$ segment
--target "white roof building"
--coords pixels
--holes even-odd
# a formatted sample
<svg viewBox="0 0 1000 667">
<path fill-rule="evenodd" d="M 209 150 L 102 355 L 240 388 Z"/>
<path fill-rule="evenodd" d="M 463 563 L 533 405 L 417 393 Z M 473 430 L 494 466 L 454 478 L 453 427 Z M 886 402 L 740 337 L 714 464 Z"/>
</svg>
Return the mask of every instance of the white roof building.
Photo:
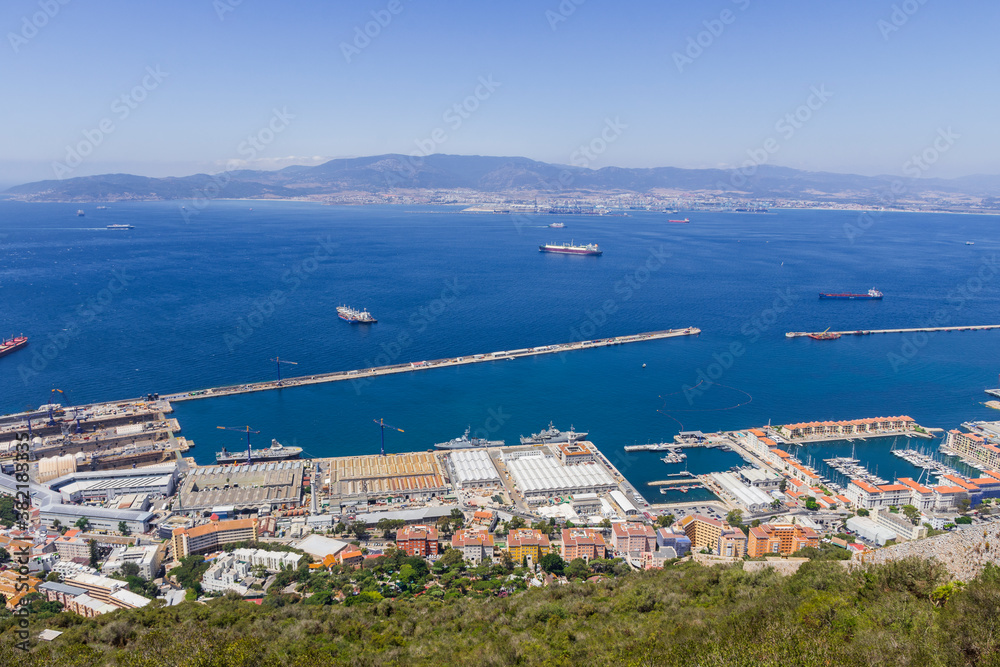
<svg viewBox="0 0 1000 667">
<path fill-rule="evenodd" d="M 761 513 L 767 511 L 774 499 L 767 493 L 756 487 L 744 485 L 733 473 L 711 473 L 712 479 L 733 499 L 752 513 Z"/>
<path fill-rule="evenodd" d="M 563 466 L 552 456 L 535 455 L 523 457 L 508 461 L 507 466 L 524 496 L 550 496 L 568 494 L 611 491 L 616 489 L 617 485 L 605 468 L 595 463 L 567 466 Z"/>
<path fill-rule="evenodd" d="M 619 489 L 613 489 L 610 494 L 612 498 L 626 515 L 631 515 L 638 514 L 639 510 L 634 505 Z"/>
<path fill-rule="evenodd" d="M 476 487 L 500 483 L 500 477 L 492 460 L 487 451 L 470 449 L 452 452 L 449 456 L 450 463 L 454 474 L 454 482 L 460 486 L 472 486 Z"/>
<path fill-rule="evenodd" d="M 861 537 L 882 547 L 889 540 L 893 540 L 897 538 L 896 533 L 892 531 L 877 525 L 874 521 L 866 517 L 852 516 L 846 522 L 846 527 L 857 534 Z"/>
</svg>

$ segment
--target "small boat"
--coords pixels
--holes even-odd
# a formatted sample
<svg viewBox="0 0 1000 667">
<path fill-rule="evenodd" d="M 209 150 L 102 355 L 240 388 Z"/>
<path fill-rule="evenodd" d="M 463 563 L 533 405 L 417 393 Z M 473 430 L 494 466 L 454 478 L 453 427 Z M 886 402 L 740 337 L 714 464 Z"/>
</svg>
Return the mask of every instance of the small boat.
<svg viewBox="0 0 1000 667">
<path fill-rule="evenodd" d="M 77 212 L 77 216 L 82 217 L 86 216 L 85 215 L 85 213 L 83 209 L 79 209 Z"/>
<path fill-rule="evenodd" d="M 564 228 L 565 224 L 561 222 L 555 222 L 551 224 L 548 226 L 551 228 Z"/>
<path fill-rule="evenodd" d="M 134 226 L 129 224 L 111 224 L 106 226 L 106 229 L 111 230 L 129 230 L 134 229 Z"/>
<path fill-rule="evenodd" d="M 974 245 L 974 242 L 972 241 L 966 241 L 965 244 L 968 245 Z"/>
</svg>

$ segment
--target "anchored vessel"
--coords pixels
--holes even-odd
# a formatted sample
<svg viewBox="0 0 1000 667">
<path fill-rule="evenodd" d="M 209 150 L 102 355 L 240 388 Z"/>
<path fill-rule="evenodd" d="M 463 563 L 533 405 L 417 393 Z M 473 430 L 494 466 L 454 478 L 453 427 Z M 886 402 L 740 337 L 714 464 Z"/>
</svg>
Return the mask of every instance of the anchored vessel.
<svg viewBox="0 0 1000 667">
<path fill-rule="evenodd" d="M 883 297 L 883 293 L 873 288 L 865 294 L 841 293 L 819 293 L 819 299 L 868 299 L 881 300 Z"/>
<path fill-rule="evenodd" d="M 436 443 L 434 446 L 439 449 L 458 449 L 484 447 L 500 447 L 504 446 L 504 440 L 492 441 L 482 438 L 470 437 L 470 428 L 467 428 L 462 436 L 453 439 L 443 443 Z"/>
<path fill-rule="evenodd" d="M 690 222 L 688 218 L 684 218 L 686 219 L 670 219 L 669 222 L 674 223 L 688 224 Z"/>
<path fill-rule="evenodd" d="M 600 256 L 604 253 L 599 249 L 598 244 L 575 245 L 571 242 L 557 245 L 555 244 L 547 244 L 538 246 L 541 252 L 588 255 Z"/>
<path fill-rule="evenodd" d="M 264 449 L 250 449 L 250 461 L 258 462 L 263 461 L 278 461 L 298 458 L 302 452 L 302 448 L 293 446 L 289 447 L 280 444 L 276 439 L 272 439 L 271 447 Z M 247 453 L 243 451 L 232 452 L 223 448 L 222 451 L 216 453 L 216 462 L 220 464 L 227 463 L 238 463 L 247 461 Z"/>
<path fill-rule="evenodd" d="M 22 335 L 16 337 L 12 337 L 8 339 L 0 340 L 0 357 L 4 356 L 24 347 L 28 344 L 28 338 Z"/>
<path fill-rule="evenodd" d="M 129 224 L 110 224 L 106 226 L 106 229 L 113 230 L 129 230 L 134 229 L 134 226 Z"/>
<path fill-rule="evenodd" d="M 550 444 L 563 443 L 581 440 L 589 434 L 585 432 L 575 432 L 572 426 L 569 432 L 563 432 L 555 428 L 551 421 L 549 427 L 541 432 L 532 434 L 531 437 L 520 436 L 520 441 L 522 445 L 533 444 Z"/>
<path fill-rule="evenodd" d="M 342 319 L 351 323 L 376 323 L 377 321 L 366 309 L 361 311 L 345 306 L 341 306 L 337 308 L 338 316 Z"/>
<path fill-rule="evenodd" d="M 842 335 L 839 333 L 833 333 L 829 332 L 829 326 L 828 329 L 823 332 L 819 333 L 811 333 L 807 336 L 816 340 L 832 340 L 837 339 Z"/>
</svg>

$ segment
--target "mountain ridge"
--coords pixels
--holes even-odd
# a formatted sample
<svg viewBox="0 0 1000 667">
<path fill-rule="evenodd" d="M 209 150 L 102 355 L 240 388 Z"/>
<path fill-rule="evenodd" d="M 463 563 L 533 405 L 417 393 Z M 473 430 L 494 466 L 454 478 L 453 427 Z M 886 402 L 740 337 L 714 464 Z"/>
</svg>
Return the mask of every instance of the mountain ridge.
<svg viewBox="0 0 1000 667">
<path fill-rule="evenodd" d="M 820 171 L 816 172 L 766 164 L 746 169 L 688 169 L 676 167 L 631 168 L 610 166 L 598 169 L 542 162 L 523 157 L 435 154 L 419 157 L 391 153 L 374 156 L 334 159 L 315 166 L 295 165 L 272 171 L 242 169 L 214 174 L 199 174 L 158 178 L 119 173 L 46 180 L 17 185 L 4 191 L 11 198 L 32 201 L 163 200 L 202 198 L 317 198 L 351 192 L 380 193 L 410 190 L 465 190 L 488 194 L 559 195 L 614 193 L 656 194 L 665 192 L 710 193 L 739 197 L 869 202 L 889 199 L 937 196 L 985 198 L 1000 197 L 1000 176 L 980 174 L 951 179 L 900 177 L 885 175 L 869 176 Z"/>
</svg>

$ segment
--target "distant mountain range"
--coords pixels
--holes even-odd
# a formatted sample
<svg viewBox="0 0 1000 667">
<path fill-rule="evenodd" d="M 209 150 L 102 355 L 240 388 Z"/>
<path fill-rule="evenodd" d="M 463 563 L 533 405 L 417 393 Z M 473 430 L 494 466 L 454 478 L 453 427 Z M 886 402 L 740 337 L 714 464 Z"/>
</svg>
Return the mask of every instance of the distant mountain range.
<svg viewBox="0 0 1000 667">
<path fill-rule="evenodd" d="M 200 174 L 183 177 L 153 178 L 124 174 L 112 174 L 41 181 L 12 187 L 5 192 L 11 198 L 34 201 L 103 201 L 214 198 L 315 198 L 346 193 L 380 193 L 434 189 L 529 195 L 568 195 L 630 192 L 639 193 L 715 193 L 750 198 L 879 203 L 897 181 L 895 200 L 933 200 L 943 198 L 953 202 L 1000 197 L 1000 176 L 981 175 L 950 179 L 870 176 L 806 171 L 767 165 L 760 166 L 748 177 L 735 170 L 709 169 L 685 169 L 669 167 L 634 169 L 611 167 L 594 169 L 545 163 L 521 157 L 468 156 L 436 154 L 420 158 L 394 154 L 369 157 L 331 160 L 318 166 L 293 166 L 275 171 L 237 170 L 214 175 Z"/>
</svg>

